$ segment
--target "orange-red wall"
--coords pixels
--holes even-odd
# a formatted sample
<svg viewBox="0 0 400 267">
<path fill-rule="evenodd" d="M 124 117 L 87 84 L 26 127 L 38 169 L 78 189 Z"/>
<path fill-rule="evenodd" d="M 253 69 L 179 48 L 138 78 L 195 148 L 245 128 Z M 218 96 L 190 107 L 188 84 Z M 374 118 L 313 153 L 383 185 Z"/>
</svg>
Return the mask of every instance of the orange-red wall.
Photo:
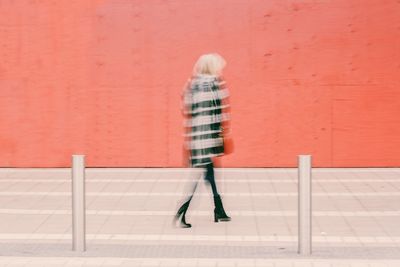
<svg viewBox="0 0 400 267">
<path fill-rule="evenodd" d="M 232 115 L 232 129 L 237 151 L 223 160 L 224 166 L 239 167 L 266 166 L 295 166 L 297 154 L 309 153 L 313 155 L 314 166 L 400 166 L 400 2 L 396 0 L 181 0 L 150 0 L 146 1 L 110 0 L 106 1 L 72 0 L 0 1 L 0 167 L 64 167 L 70 165 L 70 154 L 86 153 L 88 166 L 182 166 L 182 136 L 179 94 L 196 58 L 202 53 L 219 52 L 228 62 L 225 75 L 231 91 Z"/>
</svg>

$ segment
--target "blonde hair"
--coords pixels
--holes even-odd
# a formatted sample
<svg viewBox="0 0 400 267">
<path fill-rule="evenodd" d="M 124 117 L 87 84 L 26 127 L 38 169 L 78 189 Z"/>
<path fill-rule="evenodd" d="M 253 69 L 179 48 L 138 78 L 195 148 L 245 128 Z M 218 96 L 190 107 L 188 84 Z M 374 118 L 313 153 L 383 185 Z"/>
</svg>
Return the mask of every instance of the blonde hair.
<svg viewBox="0 0 400 267">
<path fill-rule="evenodd" d="M 217 76 L 221 74 L 222 71 L 226 64 L 226 62 L 223 57 L 216 53 L 211 53 L 213 54 L 205 54 L 199 57 L 199 58 L 195 64 L 193 70 L 193 75 L 203 75 L 201 74 L 215 75 Z"/>
</svg>

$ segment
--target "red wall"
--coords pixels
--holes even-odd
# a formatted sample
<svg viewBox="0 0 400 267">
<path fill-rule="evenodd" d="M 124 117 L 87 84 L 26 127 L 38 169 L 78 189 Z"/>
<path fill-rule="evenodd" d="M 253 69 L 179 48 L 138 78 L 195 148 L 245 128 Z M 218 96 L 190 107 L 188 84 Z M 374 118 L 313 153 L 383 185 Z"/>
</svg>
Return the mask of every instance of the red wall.
<svg viewBox="0 0 400 267">
<path fill-rule="evenodd" d="M 65 167 L 70 165 L 70 154 L 86 153 L 88 166 L 163 166 L 167 167 L 182 166 L 182 119 L 180 113 L 180 93 L 195 61 L 201 53 L 218 52 L 229 62 L 225 74 L 232 96 L 232 129 L 237 151 L 224 159 L 223 165 L 233 167 L 276 166 L 295 166 L 297 154 L 309 153 L 313 155 L 314 166 L 325 167 L 354 166 L 400 166 L 400 2 L 396 0 L 224 0 L 200 1 L 194 0 L 104 1 L 74 0 L 0 1 L 0 167 Z"/>
</svg>

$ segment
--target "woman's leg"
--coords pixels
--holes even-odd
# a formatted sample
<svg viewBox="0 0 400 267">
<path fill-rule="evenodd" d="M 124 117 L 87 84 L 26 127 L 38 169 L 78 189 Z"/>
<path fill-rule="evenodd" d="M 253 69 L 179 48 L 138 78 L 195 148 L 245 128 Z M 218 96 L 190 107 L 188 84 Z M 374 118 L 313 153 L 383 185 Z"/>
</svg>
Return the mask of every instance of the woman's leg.
<svg viewBox="0 0 400 267">
<path fill-rule="evenodd" d="M 211 162 L 211 163 L 206 165 L 205 167 L 206 169 L 205 180 L 207 180 L 210 184 L 212 189 L 213 195 L 213 196 L 217 196 L 219 195 L 217 189 L 216 183 L 215 182 L 214 167 L 212 161 Z"/>
</svg>

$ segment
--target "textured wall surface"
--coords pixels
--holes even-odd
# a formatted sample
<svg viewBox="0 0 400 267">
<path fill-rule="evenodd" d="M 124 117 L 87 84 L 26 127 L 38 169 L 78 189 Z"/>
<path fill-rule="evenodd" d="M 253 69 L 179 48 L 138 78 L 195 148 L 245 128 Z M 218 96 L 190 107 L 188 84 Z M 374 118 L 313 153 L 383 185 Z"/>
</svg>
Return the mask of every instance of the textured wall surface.
<svg viewBox="0 0 400 267">
<path fill-rule="evenodd" d="M 233 137 L 236 145 L 235 153 L 222 159 L 224 166 L 238 167 L 269 166 L 295 166 L 297 154 L 312 154 L 314 166 L 322 167 L 349 166 L 400 166 L 400 0 L 203 0 L 152 0 L 146 1 L 110 0 L 106 1 L 72 0 L 15 1 L 0 0 L 0 167 L 65 167 L 70 165 L 70 154 L 86 153 L 88 166 L 163 166 L 167 167 L 182 166 L 182 118 L 180 112 L 180 94 L 194 62 L 202 53 L 218 52 L 228 60 L 225 76 L 231 91 Z"/>
</svg>

